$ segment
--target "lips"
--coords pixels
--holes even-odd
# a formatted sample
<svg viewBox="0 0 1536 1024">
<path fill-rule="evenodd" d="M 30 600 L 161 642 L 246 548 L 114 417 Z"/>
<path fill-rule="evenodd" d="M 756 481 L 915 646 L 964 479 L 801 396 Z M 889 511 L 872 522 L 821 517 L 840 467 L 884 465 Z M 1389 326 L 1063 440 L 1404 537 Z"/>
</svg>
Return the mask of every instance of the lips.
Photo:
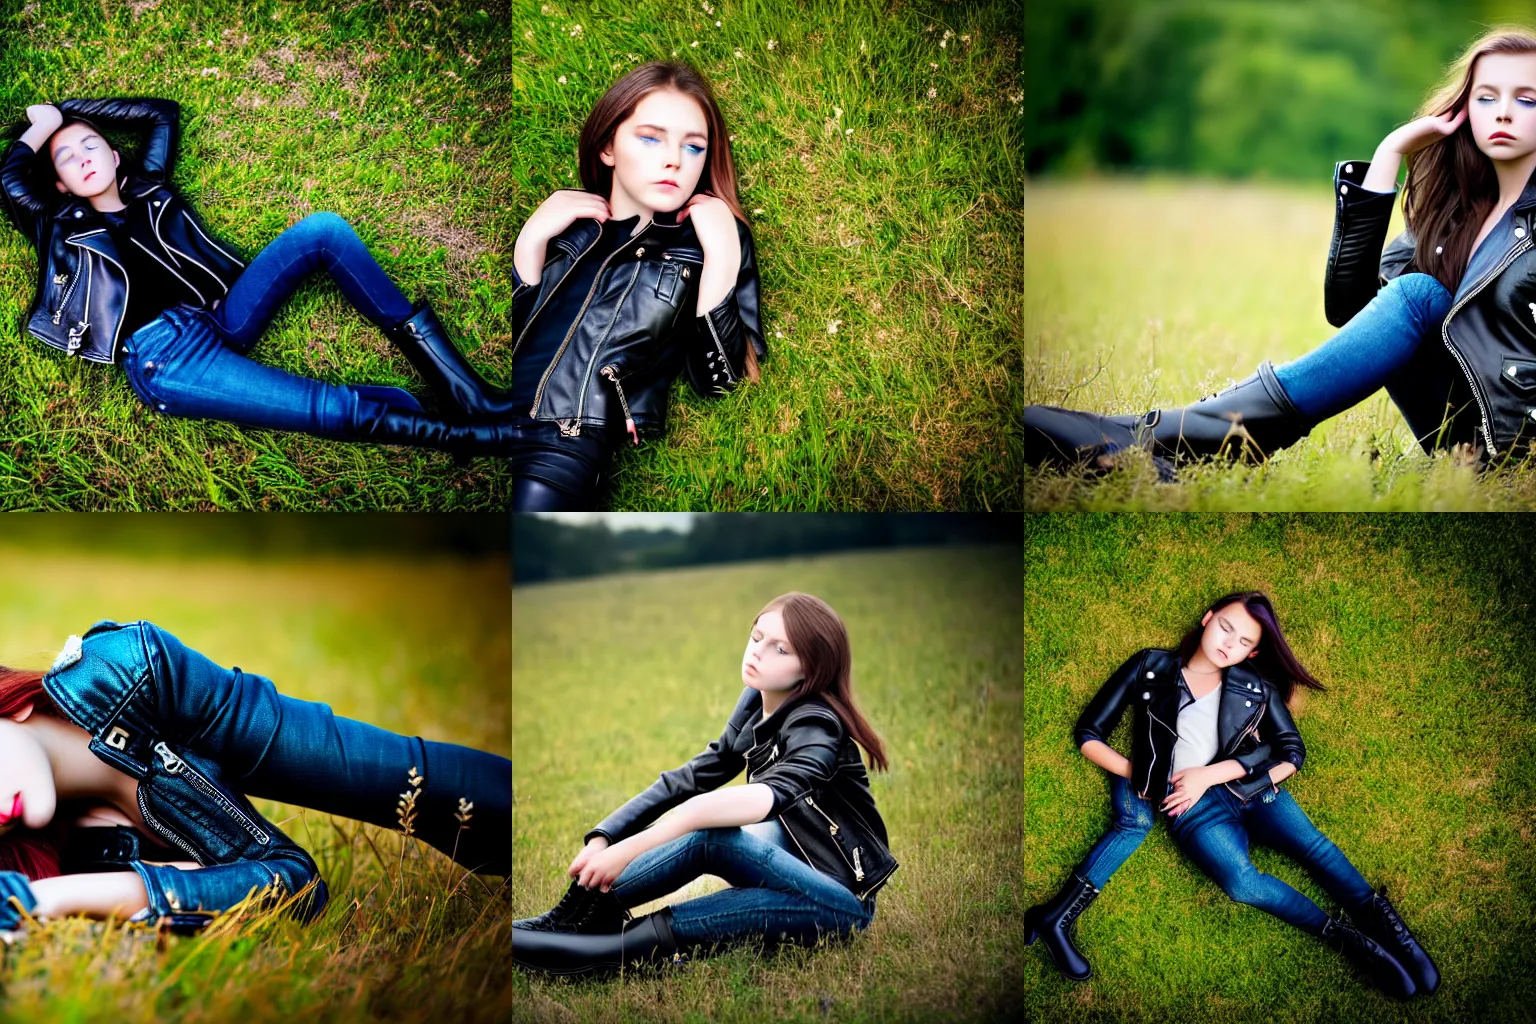
<svg viewBox="0 0 1536 1024">
<path fill-rule="evenodd" d="M 85 175 L 85 177 L 81 180 L 88 181 L 90 177 L 96 173 L 94 170 Z"/>
<path fill-rule="evenodd" d="M 0 825 L 8 824 L 12 821 L 20 818 L 24 809 L 22 796 L 19 792 L 14 799 L 12 807 L 8 814 L 0 814 Z"/>
<path fill-rule="evenodd" d="M 657 183 L 659 186 L 663 186 L 675 188 L 679 187 L 675 182 L 669 181 L 662 181 Z"/>
<path fill-rule="evenodd" d="M 1503 132 L 1495 132 L 1490 135 L 1489 140 L 1492 141 L 1503 139 L 1513 141 L 1513 136 Z"/>
</svg>

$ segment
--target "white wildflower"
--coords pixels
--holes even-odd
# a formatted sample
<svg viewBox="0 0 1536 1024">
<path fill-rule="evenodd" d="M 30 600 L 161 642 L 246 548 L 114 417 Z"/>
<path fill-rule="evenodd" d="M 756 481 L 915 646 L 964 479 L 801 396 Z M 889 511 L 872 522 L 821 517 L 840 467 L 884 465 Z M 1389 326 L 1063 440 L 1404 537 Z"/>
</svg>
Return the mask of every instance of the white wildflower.
<svg viewBox="0 0 1536 1024">
<path fill-rule="evenodd" d="M 776 40 L 772 39 L 768 39 L 766 45 L 767 49 L 771 51 L 775 49 L 777 45 Z"/>
<path fill-rule="evenodd" d="M 557 78 L 558 84 L 567 84 L 567 76 L 562 75 Z"/>
<path fill-rule="evenodd" d="M 743 58 L 743 51 L 737 48 L 734 52 L 734 56 L 737 58 Z"/>
<path fill-rule="evenodd" d="M 838 107 L 834 107 L 834 119 L 840 119 L 843 113 L 842 109 Z"/>
<path fill-rule="evenodd" d="M 690 43 L 690 47 L 695 48 L 699 46 L 699 42 L 696 40 Z"/>
<path fill-rule="evenodd" d="M 775 331 L 775 337 L 782 339 L 783 335 L 782 331 Z"/>
<path fill-rule="evenodd" d="M 209 67 L 201 69 L 201 76 L 206 77 L 212 75 L 218 75 L 220 72 L 218 68 L 214 67 Z"/>
<path fill-rule="evenodd" d="M 718 20 L 716 20 L 715 25 L 717 27 L 721 27 L 722 23 Z"/>
<path fill-rule="evenodd" d="M 853 133 L 853 129 L 845 129 L 845 136 L 851 136 Z"/>
<path fill-rule="evenodd" d="M 843 321 L 841 320 L 828 321 L 827 332 L 830 334 L 838 334 L 838 329 Z"/>
<path fill-rule="evenodd" d="M 935 62 L 930 62 L 930 69 L 937 69 L 939 65 Z"/>
<path fill-rule="evenodd" d="M 947 48 L 947 40 L 941 40 L 940 44 L 941 48 Z"/>
<path fill-rule="evenodd" d="M 947 29 L 943 32 L 943 39 L 946 40 L 953 36 L 953 32 Z"/>
<path fill-rule="evenodd" d="M 762 215 L 766 211 L 761 208 L 756 208 L 751 212 L 755 215 Z"/>
<path fill-rule="evenodd" d="M 930 87 L 927 93 L 928 98 L 932 99 L 936 97 L 936 88 Z"/>
<path fill-rule="evenodd" d="M 969 43 L 970 41 L 970 34 L 963 34 L 960 38 L 962 42 Z"/>
</svg>

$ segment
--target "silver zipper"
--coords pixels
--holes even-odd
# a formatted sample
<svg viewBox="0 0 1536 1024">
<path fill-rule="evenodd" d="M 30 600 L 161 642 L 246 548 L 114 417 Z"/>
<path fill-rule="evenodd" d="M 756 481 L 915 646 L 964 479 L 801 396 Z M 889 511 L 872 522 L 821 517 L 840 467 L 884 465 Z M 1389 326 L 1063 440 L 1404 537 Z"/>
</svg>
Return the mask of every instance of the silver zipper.
<svg viewBox="0 0 1536 1024">
<path fill-rule="evenodd" d="M 265 846 L 270 840 L 268 834 L 257 826 L 190 765 L 173 752 L 163 740 L 155 744 L 153 749 L 161 758 L 168 773 L 174 775 L 185 775 L 190 782 L 206 796 L 215 801 L 228 815 L 236 820 L 250 834 Z"/>
<path fill-rule="evenodd" d="M 634 421 L 621 385 L 618 379 L 616 366 L 610 365 L 601 369 L 599 373 L 611 382 L 614 387 L 626 420 L 626 429 L 634 425 Z"/>
<path fill-rule="evenodd" d="M 835 838 L 839 831 L 838 827 L 826 813 L 816 806 L 813 799 L 808 794 L 805 802 L 828 822 L 830 833 L 833 838 L 831 843 L 850 870 L 855 870 L 854 866 Z M 862 872 L 860 870 L 860 877 L 856 880 L 862 880 Z"/>
<path fill-rule="evenodd" d="M 779 755 L 779 750 L 776 743 L 772 747 L 769 758 L 764 764 L 764 769 L 775 761 Z M 749 782 L 762 774 L 761 769 L 749 776 Z"/>
<path fill-rule="evenodd" d="M 548 303 L 553 296 L 554 290 L 558 288 L 564 279 L 596 244 L 601 237 L 601 230 L 598 234 L 586 248 L 574 259 L 564 275 L 550 287 L 544 302 L 536 306 L 530 314 L 522 332 L 514 343 L 513 354 L 514 360 L 522 341 L 526 336 L 538 314 Z M 545 269 L 558 258 L 558 254 L 545 262 Z M 544 276 L 541 272 L 541 282 Z"/>
<path fill-rule="evenodd" d="M 77 322 L 76 327 L 68 329 L 67 336 L 67 354 L 72 355 L 83 345 L 83 337 L 89 326 L 90 302 L 94 271 L 94 265 L 87 254 L 85 258 L 87 271 L 86 278 L 86 293 L 83 311 L 85 318 Z"/>
<path fill-rule="evenodd" d="M 838 826 L 823 810 L 816 805 L 811 797 L 807 795 L 806 803 L 825 819 L 828 823 L 831 835 L 836 836 L 838 833 Z"/>
<path fill-rule="evenodd" d="M 860 847 L 855 847 L 853 851 L 855 873 L 856 877 L 856 881 L 863 881 L 863 872 L 860 860 Z"/>
<path fill-rule="evenodd" d="M 114 328 L 114 333 L 109 354 L 114 361 L 117 351 L 118 335 L 123 321 L 125 317 L 131 292 L 131 282 L 125 269 L 121 263 L 112 258 L 87 247 L 79 245 L 71 237 L 66 241 L 114 263 L 123 274 L 125 282 L 125 293 L 122 311 Z M 89 314 L 90 280 L 88 274 L 87 291 L 87 317 Z M 90 232 L 79 237 L 86 237 L 99 232 Z M 97 229 L 102 233 L 106 229 Z"/>
<path fill-rule="evenodd" d="M 588 293 L 564 337 L 559 348 L 543 375 L 537 388 L 533 404 L 530 411 L 530 416 L 536 418 L 545 387 L 554 370 L 567 348 L 592 298 L 602 281 L 601 274 L 612 259 L 626 250 L 627 246 L 613 252 L 599 265 Z M 579 419 L 577 423 L 579 430 Z"/>
<path fill-rule="evenodd" d="M 156 832 L 172 844 L 181 849 L 194 859 L 200 865 L 204 865 L 206 861 L 193 847 L 179 836 L 158 821 L 149 809 L 142 788 L 137 792 L 137 802 L 142 817 Z"/>
<path fill-rule="evenodd" d="M 69 283 L 60 302 L 57 310 L 53 313 L 52 322 L 56 325 L 60 324 L 61 318 L 70 298 L 78 284 L 82 276 L 77 269 L 76 273 Z"/>
<path fill-rule="evenodd" d="M 1491 272 L 1486 275 L 1459 301 L 1454 305 L 1442 323 L 1442 335 L 1445 344 L 1462 368 L 1479 408 L 1481 419 L 1481 428 L 1490 457 L 1498 454 L 1491 431 L 1491 422 L 1484 399 L 1464 358 L 1449 337 L 1449 324 L 1455 313 L 1474 297 L 1486 284 L 1500 273 L 1519 255 L 1531 247 L 1531 239 L 1527 238 L 1512 249 Z"/>
<path fill-rule="evenodd" d="M 726 375 L 728 384 L 734 384 L 736 379 L 730 371 L 729 362 L 711 318 L 706 311 L 705 318 L 722 361 L 722 368 Z"/>
<path fill-rule="evenodd" d="M 578 399 L 577 420 L 581 420 L 583 414 L 585 396 L 593 369 L 609 336 L 622 311 L 624 303 L 636 283 L 642 264 L 637 258 L 631 281 L 620 296 L 614 315 L 601 338 L 596 345 L 585 372 Z M 642 246 L 635 254 L 638 258 L 645 251 Z"/>
</svg>

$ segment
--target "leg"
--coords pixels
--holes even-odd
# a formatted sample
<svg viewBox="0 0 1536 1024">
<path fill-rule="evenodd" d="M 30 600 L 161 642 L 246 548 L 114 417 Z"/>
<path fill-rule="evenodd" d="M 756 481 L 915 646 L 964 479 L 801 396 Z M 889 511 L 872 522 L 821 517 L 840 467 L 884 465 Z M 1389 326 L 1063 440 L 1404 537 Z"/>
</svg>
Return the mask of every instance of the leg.
<svg viewBox="0 0 1536 1024">
<path fill-rule="evenodd" d="M 813 944 L 820 934 L 846 935 L 869 925 L 872 915 L 849 890 L 778 846 L 735 827 L 697 830 L 645 853 L 634 859 L 610 889 L 628 907 L 662 897 L 703 874 L 717 875 L 734 888 L 671 906 L 671 927 L 679 945 L 728 943 L 757 938 Z"/>
<path fill-rule="evenodd" d="M 1112 875 L 1141 845 L 1149 833 L 1155 820 L 1152 804 L 1136 794 L 1127 779 L 1113 774 L 1110 778 L 1111 804 L 1114 817 L 1110 826 L 1077 868 L 1077 873 L 1097 889 L 1102 889 Z"/>
<path fill-rule="evenodd" d="M 220 666 L 160 629 L 158 655 L 169 664 L 165 676 L 181 688 L 176 707 L 192 709 L 182 728 L 221 752 L 221 763 L 234 785 L 250 796 L 279 800 L 395 830 L 402 828 L 402 809 L 413 815 L 412 834 L 467 867 L 486 874 L 505 875 L 510 871 L 511 764 L 507 758 L 459 745 L 400 735 L 372 725 L 335 715 L 329 705 L 280 695 L 270 678 Z M 402 808 L 402 793 L 415 793 Z"/>
<path fill-rule="evenodd" d="M 1452 295 L 1437 279 L 1427 274 L 1411 273 L 1392 279 L 1360 312 L 1327 341 L 1301 357 L 1276 367 L 1274 373 L 1297 408 L 1315 420 L 1323 420 L 1363 401 L 1405 368 L 1420 349 L 1438 341 L 1439 329 L 1452 303 Z M 1434 404 L 1436 428 L 1444 414 L 1444 388 Z"/>
<path fill-rule="evenodd" d="M 317 270 L 326 270 L 352 305 L 380 328 L 390 328 L 411 317 L 413 306 L 383 270 L 346 220 L 333 212 L 319 212 L 304 218 L 269 243 L 243 270 L 217 314 L 237 350 L 245 352 L 253 346 L 280 305 L 287 300 L 302 281 Z"/>
<path fill-rule="evenodd" d="M 526 476 L 515 476 L 512 505 L 512 511 L 520 512 L 581 510 L 588 506 L 582 501 L 578 497 L 535 478 Z"/>
<path fill-rule="evenodd" d="M 1274 801 L 1268 804 L 1255 800 L 1245 810 L 1243 815 L 1248 833 L 1256 840 L 1290 857 L 1307 868 L 1332 899 L 1352 913 L 1370 902 L 1374 895 L 1372 888 L 1336 845 L 1316 828 L 1288 791 L 1282 789 Z"/>
</svg>

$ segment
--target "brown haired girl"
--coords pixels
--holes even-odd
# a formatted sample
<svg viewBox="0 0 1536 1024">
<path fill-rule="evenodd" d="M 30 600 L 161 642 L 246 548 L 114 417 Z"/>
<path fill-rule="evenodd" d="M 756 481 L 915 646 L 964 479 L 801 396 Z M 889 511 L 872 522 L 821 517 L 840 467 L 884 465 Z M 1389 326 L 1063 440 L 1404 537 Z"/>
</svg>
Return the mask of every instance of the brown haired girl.
<svg viewBox="0 0 1536 1024">
<path fill-rule="evenodd" d="M 1532 253 L 1536 213 L 1536 32 L 1520 27 L 1495 28 L 1472 43 L 1410 121 L 1385 136 L 1371 161 L 1338 162 L 1333 186 L 1336 217 L 1324 283 L 1325 315 L 1340 331 L 1316 349 L 1279 367 L 1263 361 L 1255 375 L 1187 407 L 1108 417 L 1043 405 L 1025 409 L 1026 451 L 1030 463 L 1111 465 L 1115 451 L 1134 446 L 1148 448 L 1164 477 L 1172 476 L 1171 460 L 1247 450 L 1261 458 L 1306 436 L 1313 426 L 1385 388 L 1427 454 L 1464 442 L 1480 453 L 1483 465 L 1527 454 L 1536 426 L 1536 255 Z M 1403 158 L 1408 166 L 1404 197 L 1405 231 L 1382 252 Z"/>
<path fill-rule="evenodd" d="M 598 503 L 614 447 L 663 435 L 671 382 L 684 370 L 693 389 L 705 398 L 725 394 L 744 380 L 757 380 L 766 349 L 759 318 L 759 288 L 753 239 L 738 199 L 728 131 L 708 83 L 687 63 L 658 61 L 640 65 L 612 86 L 591 111 L 581 133 L 578 156 L 583 190 L 557 190 L 534 211 L 519 234 L 514 251 L 514 511 L 586 510 Z"/>
<path fill-rule="evenodd" d="M 681 959 L 683 949 L 757 939 L 812 944 L 819 936 L 844 937 L 869 925 L 875 913 L 875 894 L 897 868 L 858 748 L 863 747 L 875 768 L 886 769 L 883 743 L 856 707 L 851 691 L 849 641 L 843 621 L 826 603 L 808 594 L 788 593 L 770 602 L 754 620 L 742 661 L 744 690 L 720 738 L 686 764 L 667 772 L 587 833 L 587 844 L 568 869 L 575 880 L 555 908 L 539 917 L 513 923 L 513 960 L 526 968 L 567 975 L 613 971 L 628 963 Z M 733 887 L 632 920 L 627 909 L 660 898 L 706 873 L 723 878 Z M 748 785 L 719 790 L 745 768 Z M 675 807 L 675 814 L 652 826 L 654 819 Z"/>
</svg>

